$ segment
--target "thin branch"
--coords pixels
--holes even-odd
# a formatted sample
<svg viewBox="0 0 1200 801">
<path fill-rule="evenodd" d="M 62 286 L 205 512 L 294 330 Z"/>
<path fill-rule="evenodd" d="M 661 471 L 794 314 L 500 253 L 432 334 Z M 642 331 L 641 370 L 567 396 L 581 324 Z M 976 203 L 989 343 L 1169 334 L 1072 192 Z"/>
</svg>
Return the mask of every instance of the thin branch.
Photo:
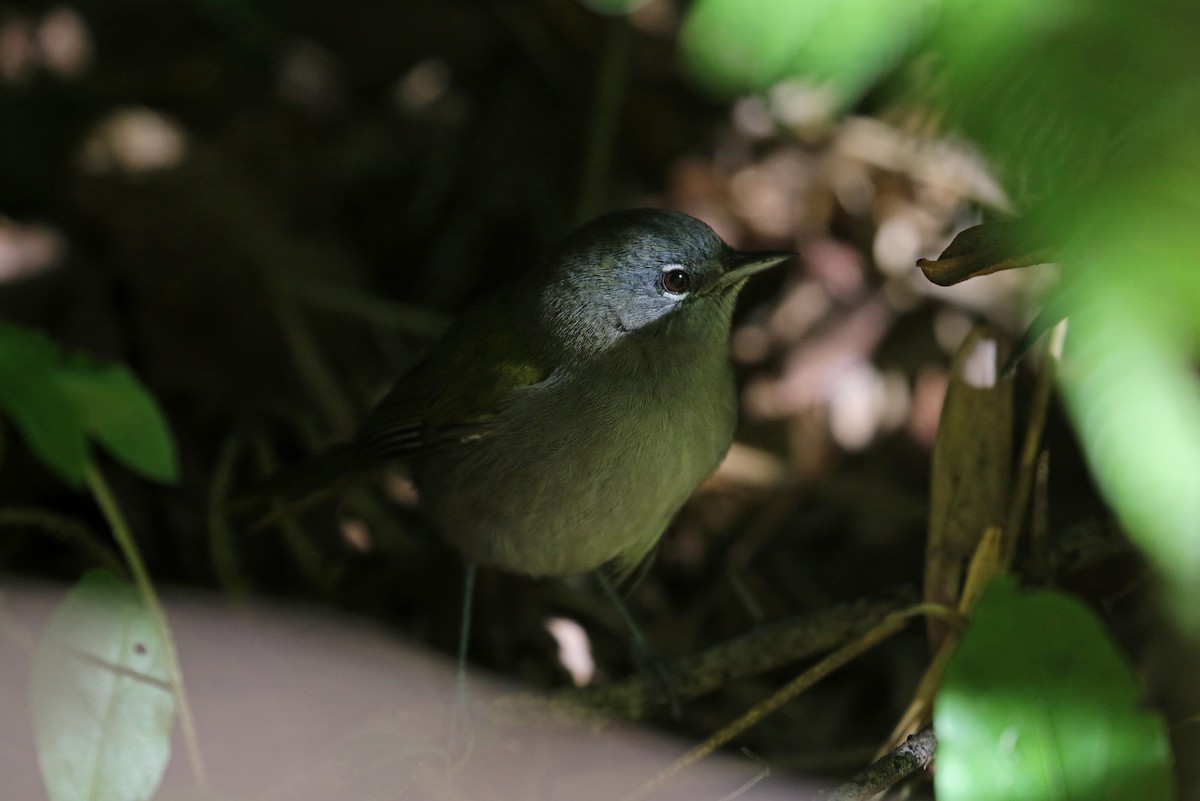
<svg viewBox="0 0 1200 801">
<path fill-rule="evenodd" d="M 764 779 L 770 776 L 771 771 L 769 765 L 761 758 L 756 755 L 746 748 L 741 748 L 742 754 L 755 762 L 759 767 L 758 773 L 744 783 L 734 791 L 719 799 L 719 801 L 733 801 L 742 796 Z"/>
<path fill-rule="evenodd" d="M 234 535 L 226 513 L 229 491 L 233 478 L 234 471 L 242 449 L 242 444 L 237 437 L 230 435 L 223 444 L 219 454 L 210 487 L 208 502 L 209 552 L 218 583 L 229 596 L 242 600 L 250 594 L 250 584 L 240 570 Z"/>
<path fill-rule="evenodd" d="M 197 786 L 203 792 L 207 792 L 207 774 L 200 749 L 193 716 L 186 694 L 181 666 L 176 645 L 164 609 L 151 581 L 135 541 L 111 491 L 98 468 L 90 464 L 87 474 L 87 482 L 110 527 L 132 575 L 134 582 L 153 621 L 162 646 L 180 719 L 182 733 Z"/>
<path fill-rule="evenodd" d="M 819 681 L 875 646 L 902 630 L 912 617 L 934 611 L 929 605 L 918 605 L 891 615 L 860 637 L 829 655 L 802 673 L 771 696 L 758 704 L 743 715 L 690 750 L 625 797 L 622 801 L 641 801 L 685 769 L 711 754 L 813 686 Z"/>
<path fill-rule="evenodd" d="M 928 727 L 908 737 L 906 741 L 833 791 L 828 797 L 828 801 L 868 801 L 919 770 L 926 769 L 934 757 L 937 741 L 932 728 Z"/>
<path fill-rule="evenodd" d="M 250 530 L 254 532 L 271 525 L 277 526 L 293 560 L 303 576 L 322 592 L 328 592 L 335 586 L 340 576 L 340 569 L 327 563 L 326 557 L 313 539 L 297 520 L 297 515 L 302 509 L 333 492 L 335 488 L 327 488 L 314 493 L 297 504 L 288 503 L 279 497 L 271 497 L 269 514 L 254 524 Z M 269 442 L 262 438 L 256 438 L 254 451 L 260 472 L 264 475 L 269 475 L 275 471 L 277 464 Z"/>
<path fill-rule="evenodd" d="M 698 697 L 738 680 L 762 674 L 837 647 L 877 625 L 889 615 L 903 609 L 914 601 L 910 593 L 893 599 L 839 605 L 811 614 L 758 627 L 747 634 L 678 661 L 672 665 L 671 678 L 674 691 L 682 701 Z M 622 681 L 563 691 L 555 695 L 555 703 L 566 707 L 583 708 L 622 718 L 640 718 L 663 699 L 647 679 L 639 674 Z"/>
<path fill-rule="evenodd" d="M 1009 498 L 1008 515 L 1004 531 L 1003 552 L 1006 565 L 1010 565 L 1016 550 L 1016 543 L 1024 521 L 1035 481 L 1040 444 L 1056 382 L 1057 366 L 1061 358 L 1068 323 L 1064 320 L 1053 329 L 1045 350 L 1045 358 L 1031 404 L 1029 421 L 1019 459 L 1016 483 Z"/>
</svg>

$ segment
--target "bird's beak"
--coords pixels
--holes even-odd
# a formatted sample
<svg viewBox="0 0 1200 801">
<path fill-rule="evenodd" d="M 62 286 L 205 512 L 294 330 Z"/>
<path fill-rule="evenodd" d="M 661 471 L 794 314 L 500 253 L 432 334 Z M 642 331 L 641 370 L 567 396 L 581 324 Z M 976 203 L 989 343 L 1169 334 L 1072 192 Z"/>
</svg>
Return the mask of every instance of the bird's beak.
<svg viewBox="0 0 1200 801">
<path fill-rule="evenodd" d="M 768 251 L 746 252 L 733 251 L 727 258 L 727 272 L 713 285 L 712 290 L 715 294 L 720 294 L 740 286 L 745 280 L 754 274 L 767 269 L 796 256 L 796 253 L 788 251 Z"/>
</svg>

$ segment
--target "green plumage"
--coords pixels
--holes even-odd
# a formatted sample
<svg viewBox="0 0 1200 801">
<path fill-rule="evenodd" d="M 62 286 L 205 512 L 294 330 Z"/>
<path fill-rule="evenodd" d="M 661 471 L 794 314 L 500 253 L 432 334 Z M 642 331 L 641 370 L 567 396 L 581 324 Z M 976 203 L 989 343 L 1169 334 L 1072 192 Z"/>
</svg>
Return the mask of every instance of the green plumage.
<svg viewBox="0 0 1200 801">
<path fill-rule="evenodd" d="M 573 233 L 520 282 L 495 292 L 468 310 L 418 366 L 402 377 L 365 421 L 355 439 L 314 462 L 306 485 L 400 460 L 411 466 L 424 510 L 443 536 L 471 562 L 530 575 L 570 575 L 611 563 L 620 574 L 630 572 L 651 551 L 675 513 L 699 483 L 714 470 L 730 444 L 737 415 L 733 376 L 727 352 L 731 315 L 737 294 L 748 275 L 784 260 L 792 253 L 735 253 L 700 221 L 675 212 L 640 210 L 603 216 Z"/>
</svg>

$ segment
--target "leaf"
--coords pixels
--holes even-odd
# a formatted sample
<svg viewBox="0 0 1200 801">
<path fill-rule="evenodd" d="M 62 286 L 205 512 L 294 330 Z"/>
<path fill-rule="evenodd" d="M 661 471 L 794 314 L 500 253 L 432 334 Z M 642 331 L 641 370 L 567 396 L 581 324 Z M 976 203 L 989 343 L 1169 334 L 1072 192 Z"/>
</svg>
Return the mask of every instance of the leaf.
<svg viewBox="0 0 1200 801">
<path fill-rule="evenodd" d="M 1013 380 L 1000 374 L 1009 348 L 999 333 L 987 326 L 976 326 L 955 353 L 932 456 L 929 528 L 926 547 L 924 586 L 924 600 L 954 608 L 958 607 L 964 569 L 988 527 L 1004 523 L 1009 488 L 1013 434 Z M 928 626 L 934 651 L 948 632 L 945 623 L 931 619 Z"/>
<path fill-rule="evenodd" d="M 172 437 L 163 412 L 154 398 L 125 365 L 99 363 L 81 353 L 75 353 L 68 358 L 60 374 L 60 382 L 76 407 L 86 429 L 118 459 L 141 474 L 164 483 L 175 482 L 178 477 L 178 464 Z"/>
<path fill-rule="evenodd" d="M 874 79 L 894 65 L 913 40 L 925 30 L 938 3 L 928 0 L 899 3 L 890 0 L 824 1 L 798 2 L 794 0 L 699 0 L 692 4 L 681 35 L 683 61 L 691 74 L 707 89 L 723 95 L 768 89 L 777 82 L 795 76 L 835 88 L 841 102 L 854 99 Z"/>
<path fill-rule="evenodd" d="M 938 801 L 1165 801 L 1172 798 L 1169 745 L 1162 718 L 1141 708 L 1141 689 L 1092 612 L 1076 600 L 1055 591 L 1021 592 L 1010 578 L 993 581 L 977 608 L 971 624 L 945 671 L 944 681 L 935 702 L 934 724 L 939 740 L 935 786 Z"/>
<path fill-rule="evenodd" d="M 1200 631 L 1200 385 L 1196 371 L 1196 344 L 1200 329 L 1200 232 L 1195 225 L 1200 206 L 1195 190 L 1200 177 L 1200 147 L 1189 133 L 1200 124 L 1200 79 L 1192 91 L 1179 97 L 1179 108 L 1161 108 L 1161 119 L 1148 119 L 1127 138 L 1122 158 L 1085 202 L 1077 205 L 1093 224 L 1075 232 L 1065 251 L 1063 282 L 1056 298 L 1069 317 L 1062 382 L 1064 396 L 1098 484 L 1137 544 L 1145 550 L 1170 587 L 1174 611 L 1195 633 Z"/>
<path fill-rule="evenodd" d="M 1200 180 L 1200 59 L 1191 34 L 1200 22 L 1200 5 L 1158 0 L 1137 4 L 1081 4 L 1063 0 L 1025 0 L 986 4 L 949 0 L 931 42 L 941 59 L 938 80 L 950 122 L 980 145 L 1014 200 L 1030 207 L 1028 244 L 1052 243 L 1063 265 L 1062 282 L 1049 299 L 1050 316 L 1067 315 L 1070 325 L 1060 376 L 1064 399 L 1097 483 L 1130 534 L 1165 578 L 1173 611 L 1194 633 L 1200 630 L 1200 384 L 1196 372 L 1196 343 L 1200 328 L 1200 240 L 1195 223 L 1200 211 L 1195 188 Z M 1095 71 L 1081 65 L 1122 63 L 1123 69 Z"/>
<path fill-rule="evenodd" d="M 849 88 L 906 51 L 926 51 L 894 76 L 913 101 L 935 108 L 944 126 L 977 145 L 1018 209 L 1024 211 L 1022 236 L 1006 244 L 1004 230 L 989 226 L 964 233 L 941 260 L 925 265 L 941 284 L 1046 257 L 1047 245 L 1064 266 L 1061 287 L 1050 296 L 1048 321 L 1069 315 L 1071 330 L 1060 376 L 1064 398 L 1098 484 L 1132 537 L 1166 578 L 1173 610 L 1194 631 L 1200 631 L 1200 386 L 1196 373 L 1197 339 L 1200 335 L 1200 243 L 1196 186 L 1200 184 L 1200 49 L 1194 47 L 1200 4 L 1166 0 L 1137 3 L 1081 3 L 1074 0 L 933 0 L 930 5 L 850 0 L 696 0 L 683 30 L 684 60 L 698 80 L 721 92 L 765 89 L 790 76 Z M 1104 63 L 1120 69 L 1093 69 Z"/>
<path fill-rule="evenodd" d="M 950 286 L 970 278 L 1001 271 L 1044 263 L 1051 260 L 1050 250 L 1046 248 L 1031 250 L 1022 243 L 1023 227 L 1018 221 L 993 221 L 970 227 L 960 232 L 937 260 L 919 259 L 917 265 L 931 282 L 943 286 Z"/>
<path fill-rule="evenodd" d="M 161 781 L 170 755 L 170 735 L 175 705 L 162 648 L 151 618 L 142 606 L 135 591 L 105 571 L 91 571 L 71 590 L 53 615 L 35 654 L 32 670 L 31 705 L 38 760 L 51 801 L 140 801 L 151 797 Z"/>
<path fill-rule="evenodd" d="M 88 460 L 87 442 L 83 423 L 75 405 L 57 381 L 57 371 L 60 352 L 57 346 L 42 333 L 0 322 L 0 409 L 10 417 L 35 455 L 66 482 L 76 487 L 82 486 Z"/>
<path fill-rule="evenodd" d="M 124 365 L 98 362 L 81 353 L 64 354 L 61 348 L 42 333 L 0 322 L 0 410 L 10 417 L 36 456 L 70 485 L 81 487 L 90 461 L 89 434 L 123 463 L 147 477 L 166 483 L 173 482 L 178 478 L 178 463 L 172 435 L 157 401 Z"/>
</svg>

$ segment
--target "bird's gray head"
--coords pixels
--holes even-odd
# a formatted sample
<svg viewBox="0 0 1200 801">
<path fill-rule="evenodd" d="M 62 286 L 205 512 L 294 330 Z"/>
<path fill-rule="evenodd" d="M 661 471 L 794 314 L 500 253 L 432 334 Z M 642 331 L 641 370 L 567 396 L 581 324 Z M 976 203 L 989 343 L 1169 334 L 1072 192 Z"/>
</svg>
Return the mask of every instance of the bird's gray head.
<svg viewBox="0 0 1200 801">
<path fill-rule="evenodd" d="M 603 215 L 571 233 L 545 260 L 538 275 L 542 322 L 561 347 L 583 354 L 600 352 L 633 332 L 657 335 L 693 329 L 723 339 L 727 336 L 736 294 L 750 274 L 778 263 L 795 254 L 782 252 L 744 253 L 732 250 L 705 223 L 680 212 L 651 209 L 639 209 Z"/>
</svg>

